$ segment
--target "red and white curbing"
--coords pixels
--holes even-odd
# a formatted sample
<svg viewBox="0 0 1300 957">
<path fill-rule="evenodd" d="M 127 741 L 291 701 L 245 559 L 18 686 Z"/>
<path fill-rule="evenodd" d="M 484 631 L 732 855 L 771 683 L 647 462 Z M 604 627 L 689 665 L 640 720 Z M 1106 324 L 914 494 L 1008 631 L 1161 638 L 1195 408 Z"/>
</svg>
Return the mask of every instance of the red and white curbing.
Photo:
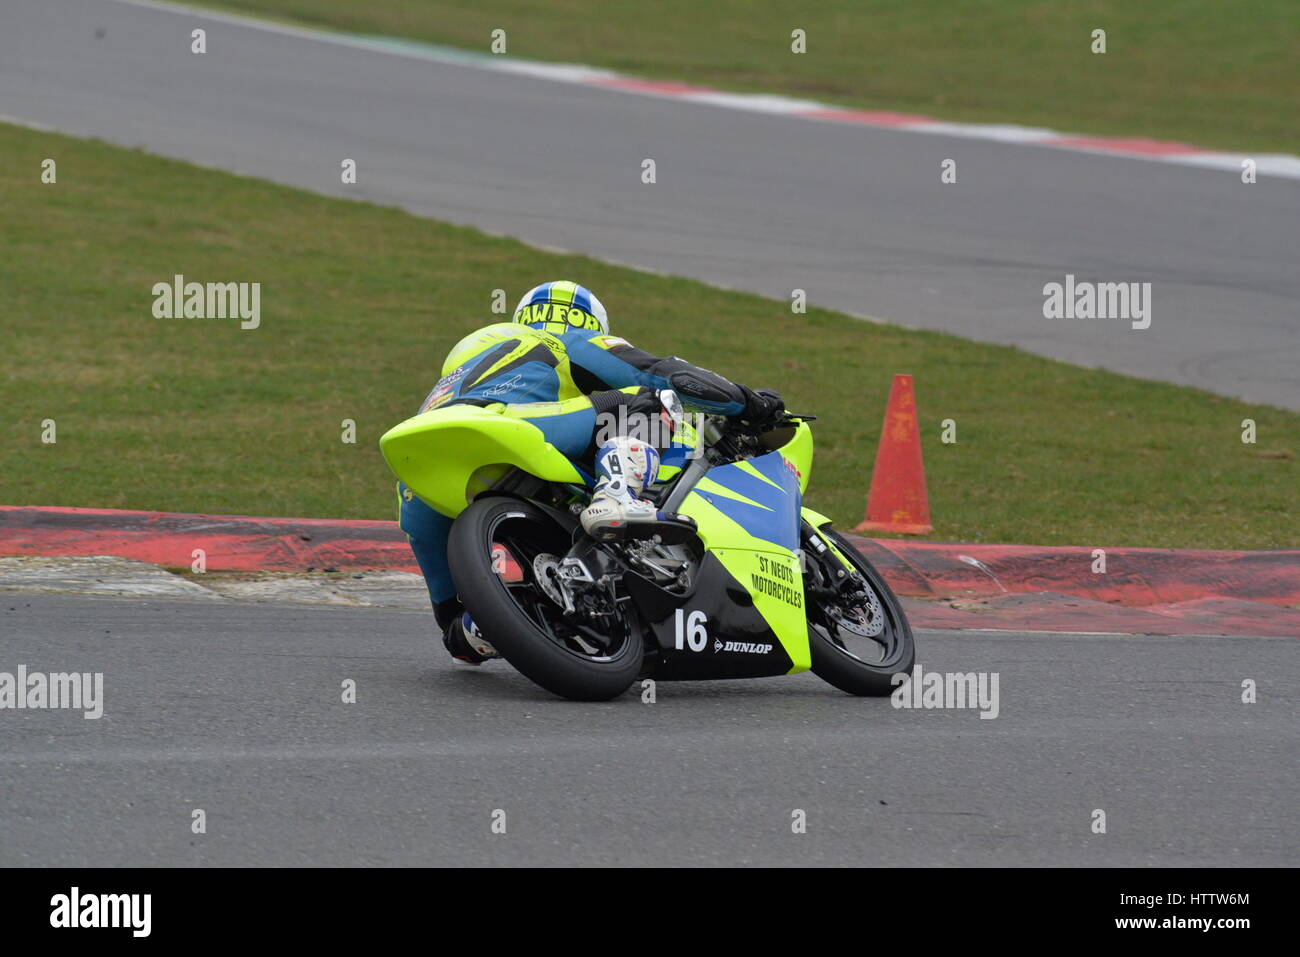
<svg viewBox="0 0 1300 957">
<path fill-rule="evenodd" d="M 855 543 L 904 599 L 915 627 L 1088 633 L 1300 636 L 1300 550 L 1238 551 L 1108 548 L 1106 574 L 1095 574 L 1096 556 L 1090 548 L 958 544 L 855 538 Z M 188 567 L 200 551 L 208 572 L 419 572 L 405 539 L 395 522 L 223 516 L 79 508 L 0 506 L 0 556 L 39 558 L 110 555 L 166 567 Z M 0 571 L 0 589 L 17 586 Z M 304 582 L 294 588 L 319 591 L 322 586 Z"/>
<path fill-rule="evenodd" d="M 245 16 L 198 9 L 159 0 L 116 0 L 130 5 L 184 13 L 189 17 L 229 23 L 249 28 L 393 55 L 525 75 L 536 79 L 583 85 L 722 108 L 862 126 L 888 128 L 923 134 L 952 136 L 1104 154 L 1241 172 L 1246 161 L 1253 161 L 1256 175 L 1300 179 L 1300 157 L 1284 154 L 1250 154 L 1210 150 L 1186 144 L 1141 138 L 1080 135 L 1017 125 L 949 122 L 918 114 L 850 108 L 778 95 L 737 93 L 674 81 L 644 79 L 584 65 L 549 63 L 474 52 L 416 41 L 358 35 L 276 23 Z"/>
<path fill-rule="evenodd" d="M 1300 157 L 1283 154 L 1252 155 L 1208 150 L 1187 144 L 1143 138 L 1072 135 L 1048 129 L 1006 124 L 955 123 L 917 114 L 849 108 L 773 95 L 730 93 L 688 84 L 643 80 L 615 75 L 599 75 L 599 71 L 556 69 L 546 64 L 530 64 L 527 71 L 535 75 L 641 94 L 729 108 L 847 124 L 896 129 L 925 134 L 955 136 L 1155 160 L 1241 172 L 1246 161 L 1254 162 L 1256 175 L 1300 178 Z"/>
</svg>

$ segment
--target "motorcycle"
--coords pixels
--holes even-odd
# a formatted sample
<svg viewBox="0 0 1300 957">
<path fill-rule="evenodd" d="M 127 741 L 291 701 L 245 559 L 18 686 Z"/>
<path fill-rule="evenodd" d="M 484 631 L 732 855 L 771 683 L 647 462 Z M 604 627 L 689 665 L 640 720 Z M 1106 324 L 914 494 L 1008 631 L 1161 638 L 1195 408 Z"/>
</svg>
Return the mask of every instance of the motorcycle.
<svg viewBox="0 0 1300 957">
<path fill-rule="evenodd" d="M 454 518 L 447 556 L 458 595 L 487 641 L 517 670 L 543 688 L 564 698 L 593 701 L 616 698 L 640 678 L 679 680 L 754 678 L 811 671 L 851 695 L 888 696 L 895 689 L 894 675 L 910 673 L 914 660 L 914 637 L 898 600 L 882 577 L 825 516 L 801 505 L 813 460 L 812 416 L 784 412 L 772 427 L 760 432 L 723 417 L 699 416 L 699 426 L 690 425 L 675 394 L 665 389 L 660 400 L 676 431 L 662 458 L 658 479 L 642 494 L 674 519 L 604 541 L 585 534 L 577 517 L 590 501 L 593 481 L 528 423 L 469 403 L 433 409 L 396 425 L 379 440 L 383 456 L 405 485 L 437 511 Z"/>
</svg>

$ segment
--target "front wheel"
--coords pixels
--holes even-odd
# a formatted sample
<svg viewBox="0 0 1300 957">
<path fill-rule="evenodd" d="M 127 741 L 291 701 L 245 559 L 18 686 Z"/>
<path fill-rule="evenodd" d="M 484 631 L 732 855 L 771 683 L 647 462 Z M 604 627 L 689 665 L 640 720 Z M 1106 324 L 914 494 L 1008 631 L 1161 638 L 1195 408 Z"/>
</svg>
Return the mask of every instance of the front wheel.
<svg viewBox="0 0 1300 957">
<path fill-rule="evenodd" d="M 645 650 L 640 635 L 626 626 L 626 619 L 610 617 L 620 625 L 596 630 L 564 613 L 555 584 L 538 579 L 553 573 L 556 560 L 568 553 L 572 534 L 546 511 L 524 500 L 491 496 L 474 502 L 457 518 L 451 530 L 448 559 L 459 598 L 485 637 L 513 667 L 537 684 L 561 697 L 587 701 L 609 700 L 625 692 L 639 675 Z M 512 573 L 502 574 L 502 565 L 508 565 Z M 511 562 L 502 562 L 502 548 Z"/>
<path fill-rule="evenodd" d="M 815 562 L 816 592 L 810 596 L 808 620 L 812 671 L 824 680 L 847 693 L 863 696 L 889 696 L 897 686 L 893 675 L 911 672 L 915 657 L 914 638 L 897 597 L 874 567 L 840 534 L 827 527 L 821 532 L 825 549 L 810 557 L 810 570 Z"/>
</svg>

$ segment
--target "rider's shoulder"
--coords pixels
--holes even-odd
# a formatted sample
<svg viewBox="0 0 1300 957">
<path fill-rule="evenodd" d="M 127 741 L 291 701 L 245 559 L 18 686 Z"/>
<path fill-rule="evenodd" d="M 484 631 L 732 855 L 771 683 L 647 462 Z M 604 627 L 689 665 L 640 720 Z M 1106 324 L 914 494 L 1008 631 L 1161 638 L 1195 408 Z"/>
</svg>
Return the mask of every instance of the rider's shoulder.
<svg viewBox="0 0 1300 957">
<path fill-rule="evenodd" d="M 509 330 L 502 335 L 531 337 L 557 351 L 567 351 L 577 346 L 589 344 L 606 350 L 619 346 L 631 345 L 624 339 L 608 335 L 600 330 L 590 330 L 570 326 L 555 328 L 560 324 L 550 323 L 522 324 L 505 323 L 488 328 Z"/>
<path fill-rule="evenodd" d="M 471 335 L 480 334 L 493 338 L 514 338 L 518 337 L 522 329 L 528 329 L 529 327 L 506 321 L 489 324 L 481 328 Z"/>
<path fill-rule="evenodd" d="M 480 327 L 462 338 L 454 348 L 458 349 L 479 342 L 484 342 L 511 336 L 517 333 L 520 327 L 508 322 L 499 322 Z"/>
<path fill-rule="evenodd" d="M 505 340 L 517 337 L 519 326 L 509 323 L 494 323 L 477 329 L 465 336 L 452 347 L 444 361 L 443 374 L 445 375 L 466 361 Z"/>
<path fill-rule="evenodd" d="M 627 339 L 598 330 L 579 329 L 575 328 L 567 331 L 561 337 L 568 346 L 578 342 L 586 343 L 606 351 L 620 347 L 627 347 L 632 345 Z"/>
<path fill-rule="evenodd" d="M 453 354 L 463 353 L 469 350 L 482 347 L 506 339 L 518 338 L 522 327 L 509 322 L 498 322 L 481 327 L 463 337 L 451 350 Z"/>
</svg>

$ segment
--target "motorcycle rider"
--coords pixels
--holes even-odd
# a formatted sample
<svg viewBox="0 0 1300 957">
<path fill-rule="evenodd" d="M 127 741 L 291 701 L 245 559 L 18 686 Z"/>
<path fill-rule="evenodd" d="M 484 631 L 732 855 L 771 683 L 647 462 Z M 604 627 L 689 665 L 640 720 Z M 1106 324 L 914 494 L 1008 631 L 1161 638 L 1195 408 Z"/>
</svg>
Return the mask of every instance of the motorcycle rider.
<svg viewBox="0 0 1300 957">
<path fill-rule="evenodd" d="M 447 355 L 440 379 L 421 405 L 420 412 L 466 402 L 527 421 L 541 430 L 548 441 L 596 480 L 592 501 L 579 517 L 584 529 L 594 537 L 615 538 L 631 525 L 665 520 L 653 504 L 639 498 L 644 488 L 655 480 L 660 456 L 651 443 L 627 436 L 616 436 L 596 448 L 597 427 L 601 416 L 655 416 L 660 412 L 659 389 L 674 389 L 687 410 L 736 417 L 759 427 L 772 421 L 784 407 L 780 394 L 770 390 L 752 390 L 676 357 L 659 358 L 633 346 L 625 339 L 610 334 L 606 308 L 590 290 L 573 282 L 555 281 L 534 287 L 522 297 L 510 322 L 494 323 L 466 336 Z M 497 655 L 461 608 L 447 562 L 447 545 L 452 519 L 435 511 L 399 482 L 400 524 L 421 567 L 446 648 L 456 659 L 476 665 Z"/>
</svg>

